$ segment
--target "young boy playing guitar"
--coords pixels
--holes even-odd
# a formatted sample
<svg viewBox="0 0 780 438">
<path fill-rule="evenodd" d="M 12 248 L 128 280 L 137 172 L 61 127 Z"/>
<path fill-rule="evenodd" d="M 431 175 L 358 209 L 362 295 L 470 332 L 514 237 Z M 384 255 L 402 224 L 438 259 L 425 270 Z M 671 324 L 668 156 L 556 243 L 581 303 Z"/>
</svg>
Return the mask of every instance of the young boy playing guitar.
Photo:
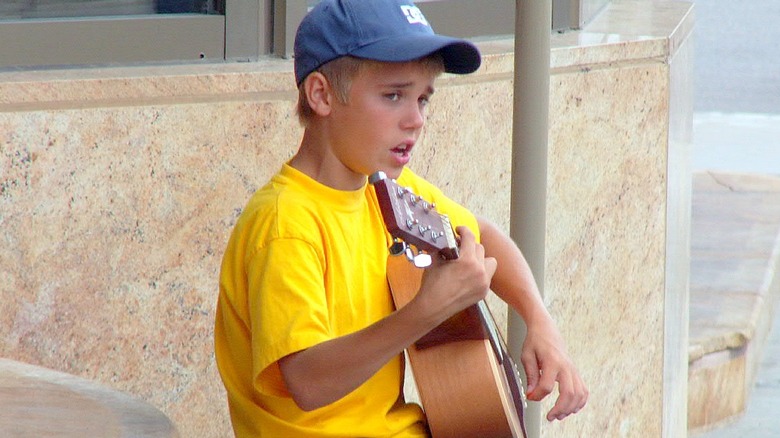
<svg viewBox="0 0 780 438">
<path fill-rule="evenodd" d="M 233 427 L 237 437 L 428 437 L 425 415 L 418 405 L 403 402 L 403 350 L 451 316 L 483 299 L 490 288 L 521 315 L 529 328 L 522 352 L 530 400 L 542 400 L 558 386 L 559 396 L 546 419 L 559 420 L 582 409 L 589 393 L 567 354 L 563 340 L 543 304 L 528 265 L 515 244 L 494 225 L 476 217 L 406 168 L 425 121 L 425 109 L 434 92 L 434 80 L 443 72 L 463 74 L 475 71 L 481 63 L 479 50 L 467 41 L 436 35 L 418 8 L 406 0 L 324 0 L 312 9 L 298 28 L 294 50 L 295 76 L 299 91 L 298 115 L 305 129 L 297 154 L 249 200 L 232 233 L 223 259 L 215 331 L 216 359 L 227 394 Z M 459 236 L 460 257 L 455 260 L 434 260 L 424 275 L 417 297 L 399 310 L 394 307 L 387 281 L 387 253 L 391 242 L 367 176 L 379 170 L 436 205 L 437 210 L 448 215 Z"/>
</svg>

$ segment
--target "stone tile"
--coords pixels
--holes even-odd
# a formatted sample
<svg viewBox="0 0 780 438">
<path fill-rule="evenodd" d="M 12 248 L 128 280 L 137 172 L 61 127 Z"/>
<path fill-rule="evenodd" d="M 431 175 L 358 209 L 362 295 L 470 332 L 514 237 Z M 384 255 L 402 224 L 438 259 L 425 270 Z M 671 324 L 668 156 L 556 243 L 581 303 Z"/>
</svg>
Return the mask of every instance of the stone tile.
<svg viewBox="0 0 780 438">
<path fill-rule="evenodd" d="M 774 316 L 774 309 L 780 294 L 780 280 L 776 275 L 780 261 L 780 178 L 760 175 L 732 174 L 721 172 L 700 172 L 694 178 L 690 321 L 689 374 L 689 427 L 694 435 L 733 420 L 744 411 L 755 379 L 755 375 Z"/>
</svg>

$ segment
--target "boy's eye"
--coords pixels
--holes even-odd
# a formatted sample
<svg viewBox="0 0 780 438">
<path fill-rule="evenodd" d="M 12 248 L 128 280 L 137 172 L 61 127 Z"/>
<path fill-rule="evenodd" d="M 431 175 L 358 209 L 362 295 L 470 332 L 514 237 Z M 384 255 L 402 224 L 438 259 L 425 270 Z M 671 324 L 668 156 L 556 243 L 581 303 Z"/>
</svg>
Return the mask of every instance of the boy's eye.
<svg viewBox="0 0 780 438">
<path fill-rule="evenodd" d="M 395 102 L 399 100 L 400 100 L 401 96 L 400 93 L 395 92 L 393 93 L 388 93 L 384 96 L 389 100 Z"/>
<path fill-rule="evenodd" d="M 430 97 L 426 96 L 422 97 L 419 100 L 420 105 L 425 106 L 427 106 L 428 105 L 430 101 Z"/>
</svg>

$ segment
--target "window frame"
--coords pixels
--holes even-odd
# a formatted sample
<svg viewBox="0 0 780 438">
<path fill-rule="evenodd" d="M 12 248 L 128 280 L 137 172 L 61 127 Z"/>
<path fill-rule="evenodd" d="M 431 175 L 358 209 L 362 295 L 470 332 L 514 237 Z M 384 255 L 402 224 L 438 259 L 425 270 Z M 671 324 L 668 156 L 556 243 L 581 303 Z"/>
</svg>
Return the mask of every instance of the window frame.
<svg viewBox="0 0 780 438">
<path fill-rule="evenodd" d="M 184 14 L 158 14 L 12 19 L 0 20 L 0 61 L 0 69 L 45 68 L 119 64 L 126 65 L 150 63 L 214 61 L 255 61 L 272 52 L 272 0 L 225 0 L 225 15 L 188 13 Z"/>
<path fill-rule="evenodd" d="M 120 63 L 125 64 L 208 59 L 224 59 L 224 39 L 225 17 L 220 15 L 180 14 L 151 15 L 10 20 L 0 22 L 0 41 L 4 41 L 0 48 L 0 68 L 54 67 Z"/>
<path fill-rule="evenodd" d="M 295 30 L 313 2 L 309 0 L 225 0 L 225 15 L 199 14 L 163 14 L 0 20 L 0 70 L 14 68 L 67 67 L 71 66 L 190 62 L 246 62 L 257 61 L 269 55 L 291 58 Z M 435 26 L 437 32 L 458 37 L 474 39 L 514 36 L 515 0 L 417 0 L 417 4 Z M 553 0 L 553 28 L 572 27 L 572 16 L 583 0 Z"/>
<path fill-rule="evenodd" d="M 514 35 L 514 10 L 515 0 L 418 0 L 414 2 L 434 26 L 436 32 L 446 35 L 464 38 L 495 37 L 510 37 Z M 305 0 L 275 1 L 275 17 L 277 26 L 274 36 L 273 53 L 288 58 L 292 56 L 294 33 L 303 17 L 308 10 L 310 1 Z"/>
</svg>

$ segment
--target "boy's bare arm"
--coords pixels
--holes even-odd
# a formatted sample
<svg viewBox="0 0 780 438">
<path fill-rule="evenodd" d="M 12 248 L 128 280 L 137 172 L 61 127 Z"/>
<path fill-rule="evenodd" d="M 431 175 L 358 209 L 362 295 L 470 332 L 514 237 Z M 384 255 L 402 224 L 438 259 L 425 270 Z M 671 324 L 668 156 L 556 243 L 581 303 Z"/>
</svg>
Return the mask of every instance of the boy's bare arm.
<svg viewBox="0 0 780 438">
<path fill-rule="evenodd" d="M 484 298 L 496 267 L 496 260 L 485 256 L 483 246 L 476 243 L 473 233 L 464 228 L 458 230 L 461 235 L 461 256 L 455 261 L 436 261 L 424 274 L 420 291 L 410 303 L 387 317 L 360 331 L 319 344 L 281 359 L 279 365 L 287 387 L 296 403 L 304 410 L 312 410 L 329 404 L 346 395 L 368 379 L 390 360 L 418 339 L 452 315 Z"/>
<path fill-rule="evenodd" d="M 547 415 L 548 422 L 556 419 L 560 420 L 584 407 L 588 397 L 588 391 L 577 370 L 565 350 L 565 344 L 554 322 L 546 309 L 529 266 L 521 252 L 513 241 L 493 224 L 485 219 L 478 218 L 482 242 L 487 256 L 494 257 L 499 264 L 491 283 L 491 289 L 522 317 L 528 328 L 527 335 L 522 349 L 521 358 L 528 380 L 528 398 L 537 401 L 542 399 L 552 392 L 557 381 L 560 395 L 554 406 Z"/>
</svg>

